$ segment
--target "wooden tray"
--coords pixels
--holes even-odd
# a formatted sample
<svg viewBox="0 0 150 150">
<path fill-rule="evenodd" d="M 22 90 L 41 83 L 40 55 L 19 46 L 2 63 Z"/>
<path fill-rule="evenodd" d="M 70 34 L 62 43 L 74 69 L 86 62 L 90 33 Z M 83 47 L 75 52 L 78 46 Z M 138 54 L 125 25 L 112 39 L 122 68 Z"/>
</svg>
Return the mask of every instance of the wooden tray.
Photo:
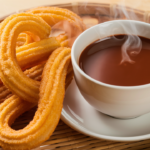
<svg viewBox="0 0 150 150">
<path fill-rule="evenodd" d="M 135 142 L 118 142 L 102 140 L 97 139 L 81 134 L 67 126 L 67 125 L 60 120 L 60 121 L 55 131 L 48 141 L 45 142 L 40 146 L 34 149 L 35 150 L 50 150 L 54 149 L 61 150 L 76 150 L 74 149 L 82 150 L 86 150 L 90 149 L 95 150 L 109 150 L 107 149 L 114 150 L 143 150 L 150 149 L 150 140 L 147 140 Z M 109 5 L 107 4 L 93 3 L 89 3 L 85 5 L 85 3 L 67 3 L 69 4 L 52 5 L 59 7 L 66 8 L 76 13 L 81 16 L 84 22 L 87 26 L 88 28 L 99 23 L 115 19 L 131 19 L 138 20 L 146 22 L 150 22 L 149 12 L 146 12 L 137 10 L 130 8 L 125 8 L 128 15 L 129 13 L 128 17 L 124 15 L 121 9 L 122 7 L 118 5 L 114 4 Z M 25 113 L 16 120 L 12 127 L 13 128 L 17 130 L 22 128 L 26 126 L 32 119 L 37 108 L 33 108 L 33 109 Z M 7 98 L 5 97 L 6 93 L 7 93 L 7 97 L 11 95 L 11 93 L 8 89 L 3 86 L 0 86 L 0 91 L 5 91 L 0 93 L 0 100 L 2 101 Z M 136 18 L 134 17 L 133 19 L 133 14 L 135 14 Z M 41 71 L 38 76 L 40 78 Z M 31 78 L 34 78 L 34 74 L 33 72 L 33 77 Z M 2 148 L 0 148 L 0 150 L 2 150 Z"/>
</svg>

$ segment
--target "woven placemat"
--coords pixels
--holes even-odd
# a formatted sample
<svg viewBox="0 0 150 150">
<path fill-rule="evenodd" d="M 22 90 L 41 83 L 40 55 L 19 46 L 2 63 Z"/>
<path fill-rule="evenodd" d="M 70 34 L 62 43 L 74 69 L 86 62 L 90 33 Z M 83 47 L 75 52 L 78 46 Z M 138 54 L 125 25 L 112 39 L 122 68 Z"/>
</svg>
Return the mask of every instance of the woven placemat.
<svg viewBox="0 0 150 150">
<path fill-rule="evenodd" d="M 72 129 L 60 120 L 60 121 L 56 129 L 53 134 L 48 141 L 45 142 L 40 146 L 34 149 L 35 150 L 51 150 L 55 149 L 60 150 L 76 150 L 74 149 L 83 150 L 89 150 L 87 149 L 97 150 L 146 150 L 150 149 L 150 140 L 147 140 L 135 142 L 118 142 L 102 140 L 87 136 L 80 133 Z M 109 4 L 100 4 L 88 3 L 85 7 L 85 3 L 68 3 L 70 4 L 57 5 L 57 7 L 67 8 L 68 9 L 75 12 L 76 13 L 82 17 L 84 22 L 87 26 L 88 28 L 99 23 L 115 19 L 130 19 L 138 20 L 146 22 L 150 22 L 150 16 L 149 18 L 150 13 L 148 12 L 141 11 L 130 8 L 126 8 L 126 12 L 129 14 L 135 14 L 137 18 L 135 18 L 131 15 L 128 16 L 128 18 L 122 12 L 121 7 L 115 4 L 107 5 Z M 12 126 L 12 128 L 17 130 L 22 128 L 26 126 L 32 119 L 37 108 L 33 108 L 33 109 L 25 113 L 18 118 Z M 6 87 L 2 86 L 0 88 L 0 100 L 2 101 L 7 97 L 11 95 L 11 93 Z M 42 68 L 39 72 L 37 79 L 40 80 L 40 75 L 42 71 Z M 34 72 L 32 77 L 32 74 L 30 78 L 34 78 Z M 2 150 L 2 148 L 0 148 L 0 150 Z"/>
<path fill-rule="evenodd" d="M 60 150 L 76 150 L 74 149 L 83 150 L 90 150 L 88 149 L 97 150 L 140 150 L 146 150 L 150 149 L 150 140 L 147 140 L 135 142 L 118 142 L 102 140 L 87 136 L 80 133 L 72 129 L 60 120 L 59 124 L 58 125 L 53 134 L 48 141 L 44 142 L 40 147 L 33 149 L 36 150 L 51 150 L 55 149 Z M 25 113 L 16 120 L 12 127 L 15 129 L 19 129 L 22 128 L 28 124 L 28 123 L 33 117 L 36 110 L 36 108 L 33 109 Z"/>
<path fill-rule="evenodd" d="M 118 142 L 102 140 L 93 138 L 82 134 L 74 130 L 69 127 L 64 123 L 60 119 L 60 121 L 55 131 L 48 141 L 44 142 L 40 147 L 33 149 L 36 150 L 51 150 L 55 149 L 60 150 L 76 150 L 74 149 L 83 150 L 90 150 L 88 149 L 97 150 L 140 150 L 146 150 L 150 149 L 150 140 L 147 140 L 135 142 Z M 33 109 L 25 113 L 16 120 L 12 127 L 15 129 L 19 129 L 22 128 L 28 124 L 29 120 L 31 120 L 33 117 L 36 110 L 36 108 Z"/>
</svg>

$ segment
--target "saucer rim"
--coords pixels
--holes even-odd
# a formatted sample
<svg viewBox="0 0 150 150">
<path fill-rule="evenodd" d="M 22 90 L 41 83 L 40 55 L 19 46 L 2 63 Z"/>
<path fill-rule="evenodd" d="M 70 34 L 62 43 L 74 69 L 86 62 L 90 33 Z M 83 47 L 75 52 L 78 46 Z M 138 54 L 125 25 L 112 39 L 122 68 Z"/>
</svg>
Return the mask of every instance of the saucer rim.
<svg viewBox="0 0 150 150">
<path fill-rule="evenodd" d="M 126 137 L 112 136 L 104 135 L 96 133 L 93 132 L 87 129 L 79 124 L 78 125 L 74 123 L 75 122 L 71 120 L 74 120 L 65 110 L 63 107 L 61 114 L 61 120 L 68 125 L 68 126 L 77 131 L 88 136 L 93 137 L 99 139 L 107 140 L 112 141 L 126 142 L 130 142 L 137 141 L 146 140 L 150 139 L 150 134 L 147 134 L 138 136 Z"/>
<path fill-rule="evenodd" d="M 122 137 L 118 136 L 106 135 L 101 134 L 92 132 L 92 131 L 79 124 L 74 123 L 78 121 L 75 121 L 65 110 L 64 106 L 63 106 L 61 114 L 61 117 L 60 117 L 62 121 L 68 125 L 68 126 L 77 131 L 85 135 L 93 137 L 99 139 L 107 140 L 112 141 L 126 142 L 130 142 L 137 141 L 146 140 L 150 139 L 150 134 L 145 134 L 137 136 L 132 136 Z M 70 86 L 69 84 L 68 89 Z"/>
</svg>

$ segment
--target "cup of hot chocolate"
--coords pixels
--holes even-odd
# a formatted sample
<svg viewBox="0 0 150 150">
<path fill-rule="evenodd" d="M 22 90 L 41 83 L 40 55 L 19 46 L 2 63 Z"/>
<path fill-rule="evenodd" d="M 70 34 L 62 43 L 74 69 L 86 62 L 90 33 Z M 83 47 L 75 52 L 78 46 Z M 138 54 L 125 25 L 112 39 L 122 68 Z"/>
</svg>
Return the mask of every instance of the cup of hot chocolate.
<svg viewBox="0 0 150 150">
<path fill-rule="evenodd" d="M 101 112 L 107 115 L 118 118 L 126 119 L 130 118 L 134 118 L 147 113 L 150 112 L 150 31 L 150 24 L 138 21 L 128 20 L 115 20 L 99 24 L 88 29 L 78 36 L 73 45 L 71 54 L 75 80 L 78 87 L 85 100 L 96 109 Z"/>
</svg>

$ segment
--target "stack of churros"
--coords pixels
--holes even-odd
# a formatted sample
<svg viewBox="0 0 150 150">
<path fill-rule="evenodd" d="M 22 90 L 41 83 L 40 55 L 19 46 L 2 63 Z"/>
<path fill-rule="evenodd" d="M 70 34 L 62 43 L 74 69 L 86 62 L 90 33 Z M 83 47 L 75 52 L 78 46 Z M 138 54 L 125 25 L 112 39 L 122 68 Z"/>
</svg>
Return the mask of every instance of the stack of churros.
<svg viewBox="0 0 150 150">
<path fill-rule="evenodd" d="M 70 83 L 73 77 L 73 72 L 70 60 L 71 58 L 70 54 L 71 50 L 68 37 L 75 36 L 77 30 L 79 34 L 85 30 L 85 26 L 80 17 L 68 10 L 60 8 L 50 7 L 40 7 L 28 11 L 24 13 L 15 14 L 6 18 L 0 25 L 0 73 L 1 85 L 4 84 L 5 88 L 3 88 L 4 92 L 3 96 L 11 92 L 12 92 L 12 96 L 4 100 L 0 105 L 0 146 L 6 150 L 28 150 L 36 147 L 49 138 L 55 129 L 59 121 L 63 104 L 65 90 Z M 11 129 L 11 124 L 23 113 L 34 107 L 36 104 L 38 107 L 33 119 L 25 128 L 18 130 Z M 50 37 L 51 27 L 64 21 L 71 25 L 74 30 L 68 36 L 68 32 L 54 37 Z M 42 71 L 42 76 L 39 75 Z"/>
</svg>

